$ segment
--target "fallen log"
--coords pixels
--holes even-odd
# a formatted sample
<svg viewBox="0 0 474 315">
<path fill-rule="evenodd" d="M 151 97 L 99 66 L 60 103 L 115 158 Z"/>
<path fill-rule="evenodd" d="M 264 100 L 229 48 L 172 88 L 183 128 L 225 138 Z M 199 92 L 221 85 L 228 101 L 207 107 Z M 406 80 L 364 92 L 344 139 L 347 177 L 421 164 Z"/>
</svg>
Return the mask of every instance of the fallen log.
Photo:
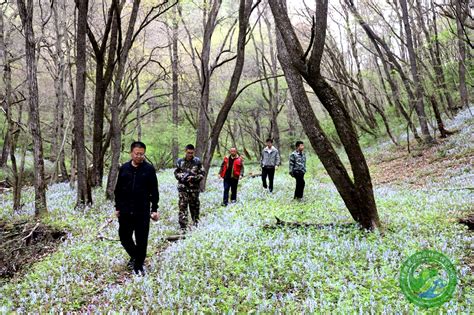
<svg viewBox="0 0 474 315">
<path fill-rule="evenodd" d="M 178 235 L 171 235 L 166 237 L 165 239 L 169 242 L 174 242 L 185 239 L 186 237 L 186 235 L 182 234 Z"/>
<path fill-rule="evenodd" d="M 317 223 L 295 222 L 290 222 L 282 220 L 279 218 L 275 216 L 276 222 L 275 224 L 265 224 L 264 227 L 266 229 L 274 229 L 283 227 L 300 228 L 315 228 L 320 229 L 329 228 L 333 228 L 337 227 L 344 228 L 355 227 L 356 223 Z"/>
</svg>

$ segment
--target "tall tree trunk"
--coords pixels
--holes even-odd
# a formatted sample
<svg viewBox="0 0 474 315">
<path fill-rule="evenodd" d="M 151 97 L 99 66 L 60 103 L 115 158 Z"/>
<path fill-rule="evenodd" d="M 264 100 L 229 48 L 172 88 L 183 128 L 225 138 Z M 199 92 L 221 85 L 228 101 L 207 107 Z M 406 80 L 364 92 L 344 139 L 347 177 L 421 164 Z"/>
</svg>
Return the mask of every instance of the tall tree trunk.
<svg viewBox="0 0 474 315">
<path fill-rule="evenodd" d="M 431 9 L 433 13 L 433 25 L 434 39 L 433 37 L 434 45 L 434 68 L 438 81 L 443 93 L 447 103 L 449 111 L 452 113 L 456 112 L 455 106 L 453 101 L 448 87 L 446 81 L 442 65 L 440 44 L 438 36 L 437 19 L 436 15 L 437 15 L 433 1 L 431 1 Z"/>
<path fill-rule="evenodd" d="M 118 174 L 121 149 L 121 133 L 122 129 L 120 123 L 120 114 L 121 110 L 120 103 L 122 97 L 126 97 L 123 94 L 121 85 L 125 74 L 126 66 L 130 49 L 132 45 L 132 39 L 137 18 L 139 6 L 140 6 L 140 0 L 134 0 L 125 39 L 120 53 L 115 78 L 111 107 L 111 136 L 112 134 L 111 142 L 112 158 L 110 170 L 107 183 L 106 194 L 107 199 L 112 200 L 114 197 L 114 191 Z M 119 14 L 116 19 L 120 19 Z"/>
<path fill-rule="evenodd" d="M 204 154 L 208 145 L 210 124 L 209 113 L 209 101 L 211 68 L 209 69 L 212 34 L 213 36 L 217 21 L 217 16 L 221 6 L 222 0 L 213 0 L 211 8 L 208 13 L 206 8 L 209 4 L 205 5 L 203 21 L 204 25 L 204 33 L 202 42 L 200 75 L 201 87 L 201 91 L 200 104 L 198 118 L 198 126 L 196 138 L 196 155 L 200 156 Z"/>
<path fill-rule="evenodd" d="M 73 64 L 72 48 L 72 44 L 73 40 L 69 37 L 69 33 L 65 31 L 64 36 L 65 48 L 67 64 L 67 76 L 66 76 L 68 83 L 69 98 L 73 101 L 70 102 L 71 108 L 71 112 L 74 113 L 75 103 L 75 94 L 74 80 L 72 72 Z M 70 152 L 70 172 L 69 185 L 71 189 L 75 189 L 76 183 L 76 155 L 74 150 L 75 144 L 75 135 L 74 126 L 75 122 L 73 122 L 72 131 L 72 136 L 71 143 L 69 148 Z M 72 114 L 73 117 L 68 119 L 74 119 L 74 115 Z"/>
<path fill-rule="evenodd" d="M 74 149 L 76 157 L 77 173 L 77 194 L 76 207 L 82 207 L 86 204 L 92 204 L 91 188 L 88 184 L 87 177 L 87 160 L 84 135 L 85 103 L 86 79 L 86 56 L 87 52 L 86 41 L 87 27 L 88 5 L 88 0 L 77 0 L 76 5 L 78 10 L 77 23 L 76 50 L 76 98 L 74 106 L 74 141 L 75 145 Z"/>
<path fill-rule="evenodd" d="M 291 141 L 295 140 L 297 136 L 295 131 L 297 127 L 296 122 L 297 118 L 296 117 L 297 113 L 295 113 L 295 108 L 291 94 L 288 90 L 287 93 L 286 100 L 286 109 L 288 128 L 288 133 L 290 140 Z M 277 49 L 278 51 L 278 46 Z"/>
<path fill-rule="evenodd" d="M 7 123 L 10 127 L 11 116 L 12 93 L 11 78 L 11 72 L 10 59 L 8 55 L 7 48 L 7 40 L 9 37 L 9 31 L 7 35 L 5 30 L 4 21 L 4 14 L 3 10 L 0 10 L 0 59 L 3 65 L 3 74 L 2 78 L 5 88 L 5 92 L 4 99 L 2 103 L 2 107 L 5 114 Z M 11 128 L 9 127 L 5 135 L 2 149 L 0 157 L 0 168 L 6 165 L 8 158 L 10 147 L 11 136 L 12 132 Z"/>
<path fill-rule="evenodd" d="M 459 82 L 460 104 L 462 108 L 468 108 L 468 97 L 466 79 L 466 48 L 465 44 L 464 39 L 463 25 L 467 17 L 464 6 L 467 6 L 467 0 L 456 0 L 455 3 L 456 18 L 457 34 L 457 41 L 459 53 L 458 54 L 458 64 Z"/>
<path fill-rule="evenodd" d="M 140 90 L 139 77 L 137 77 L 136 80 L 136 90 L 137 100 L 136 98 L 137 106 L 136 114 L 137 126 L 136 128 L 137 132 L 137 139 L 138 141 L 142 141 L 142 134 L 141 109 L 141 97 Z"/>
<path fill-rule="evenodd" d="M 27 0 L 27 3 L 23 0 L 16 0 L 24 31 L 26 62 L 26 69 L 28 88 L 29 120 L 29 126 L 33 141 L 34 175 L 35 199 L 35 216 L 39 216 L 47 214 L 46 188 L 45 173 L 43 154 L 43 146 L 41 134 L 38 93 L 36 54 L 36 45 L 33 28 L 33 0 Z"/>
<path fill-rule="evenodd" d="M 272 26 L 266 12 L 262 12 L 260 8 L 257 13 L 262 16 L 266 27 L 266 36 L 263 35 L 260 19 L 258 22 L 258 26 L 261 44 L 260 48 L 256 43 L 254 34 L 251 36 L 255 49 L 255 55 L 256 66 L 258 70 L 259 76 L 263 79 L 260 83 L 263 98 L 268 105 L 268 109 L 270 125 L 266 138 L 272 138 L 276 147 L 280 148 L 280 133 L 278 119 L 280 101 L 278 77 L 276 77 L 278 64 L 274 43 L 274 36 L 272 33 Z M 268 41 L 269 52 L 266 51 L 266 41 Z"/>
<path fill-rule="evenodd" d="M 239 11 L 239 30 L 237 42 L 237 52 L 236 61 L 226 97 L 216 119 L 215 123 L 211 130 L 209 143 L 203 157 L 203 166 L 206 171 L 205 179 L 201 183 L 201 189 L 204 190 L 206 185 L 207 178 L 215 150 L 218 143 L 219 136 L 230 111 L 235 101 L 238 96 L 237 91 L 243 69 L 245 58 L 245 50 L 247 35 L 247 30 L 252 9 L 252 0 L 240 0 Z"/>
<path fill-rule="evenodd" d="M 430 134 L 428 127 L 428 123 L 425 111 L 424 100 L 424 93 L 421 78 L 416 60 L 416 54 L 414 49 L 413 40 L 407 5 L 407 0 L 400 0 L 400 3 L 406 38 L 406 42 L 410 64 L 410 69 L 415 87 L 416 98 L 415 109 L 418 116 L 422 134 L 426 143 L 430 143 L 434 141 Z"/>
<path fill-rule="evenodd" d="M 118 36 L 118 25 L 116 15 L 121 13 L 121 7 L 118 3 L 119 0 L 112 0 L 108 13 L 104 34 L 100 46 L 91 30 L 88 28 L 88 38 L 92 45 L 96 62 L 95 80 L 96 84 L 95 89 L 94 112 L 93 116 L 94 121 L 93 130 L 92 160 L 91 179 L 92 186 L 102 186 L 102 180 L 104 172 L 104 145 L 104 124 L 105 104 L 106 94 L 109 86 L 112 80 L 113 73 L 116 63 L 116 55 Z M 110 33 L 110 42 L 108 40 Z"/>
<path fill-rule="evenodd" d="M 65 58 L 62 46 L 64 39 L 64 33 L 66 30 L 64 13 L 65 15 L 65 1 L 61 1 L 61 7 L 59 7 L 57 0 L 52 4 L 52 8 L 54 19 L 54 26 L 57 39 L 55 45 L 56 51 L 54 58 L 57 64 L 57 70 L 55 82 L 55 89 L 57 101 L 55 111 L 55 130 L 54 147 L 57 151 L 55 156 L 56 160 L 56 168 L 54 172 L 55 181 L 60 173 L 63 181 L 68 179 L 68 176 L 65 161 L 64 147 L 62 145 L 65 134 L 64 125 L 65 90 L 65 77 L 66 73 L 65 69 L 66 67 Z M 59 16 L 58 10 L 61 10 L 62 14 Z"/>
<path fill-rule="evenodd" d="M 21 103 L 18 112 L 18 127 L 16 127 L 12 119 L 10 118 L 10 131 L 11 136 L 10 147 L 10 158 L 12 170 L 13 178 L 13 182 L 12 186 L 13 190 L 13 210 L 21 210 L 21 190 L 23 183 L 23 171 L 25 167 L 26 143 L 24 144 L 22 149 L 21 156 L 20 169 L 18 169 L 18 164 L 16 160 L 16 156 L 18 140 L 20 136 L 20 128 L 22 121 L 23 111 L 23 107 Z"/>
<path fill-rule="evenodd" d="M 172 79 L 172 120 L 174 128 L 177 131 L 173 133 L 172 144 L 172 157 L 174 162 L 178 159 L 179 151 L 178 135 L 179 119 L 179 114 L 178 110 L 179 104 L 179 82 L 178 77 L 179 71 L 178 64 L 179 66 L 178 45 L 178 4 L 174 9 L 173 15 L 172 28 L 172 44 L 170 48 L 171 50 Z"/>
<path fill-rule="evenodd" d="M 13 191 L 13 210 L 21 210 L 21 194 L 23 178 L 25 159 L 27 146 L 26 143 L 22 145 L 20 168 L 18 168 L 16 157 L 17 145 L 20 133 L 20 127 L 15 127 L 15 123 L 11 119 L 10 123 L 11 137 L 10 146 L 11 144 L 10 153 L 11 166 L 13 177 L 13 181 L 12 185 Z M 22 116 L 23 108 L 21 103 L 19 107 L 18 120 L 18 126 L 20 126 L 22 122 Z"/>
<path fill-rule="evenodd" d="M 278 32 L 279 59 L 286 76 L 288 85 L 293 86 L 290 91 L 304 129 L 320 159 L 328 172 L 352 216 L 363 228 L 371 230 L 381 227 L 375 202 L 369 170 L 357 138 L 350 116 L 333 88 L 325 81 L 320 72 L 321 59 L 323 54 L 327 23 L 327 16 L 328 0 L 316 0 L 316 19 L 314 27 L 314 40 L 308 61 L 291 23 L 286 8 L 286 1 L 278 0 L 270 0 L 269 2 Z M 301 80 L 301 76 L 308 83 L 330 115 L 350 162 L 354 179 L 354 183 L 350 178 L 345 168 L 321 129 L 307 98 Z"/>
</svg>

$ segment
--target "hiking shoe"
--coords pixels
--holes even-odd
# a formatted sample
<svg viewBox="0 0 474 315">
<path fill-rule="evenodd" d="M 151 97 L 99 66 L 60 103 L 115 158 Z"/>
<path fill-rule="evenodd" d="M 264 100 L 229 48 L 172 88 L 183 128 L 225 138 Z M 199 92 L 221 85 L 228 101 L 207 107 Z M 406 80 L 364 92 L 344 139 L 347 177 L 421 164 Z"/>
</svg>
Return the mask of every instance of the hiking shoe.
<svg viewBox="0 0 474 315">
<path fill-rule="evenodd" d="M 127 264 L 127 268 L 131 270 L 133 270 L 135 263 L 135 258 L 133 257 L 132 256 Z"/>
<path fill-rule="evenodd" d="M 141 266 L 134 266 L 133 271 L 134 274 L 140 276 L 145 276 L 145 271 L 143 265 Z"/>
</svg>

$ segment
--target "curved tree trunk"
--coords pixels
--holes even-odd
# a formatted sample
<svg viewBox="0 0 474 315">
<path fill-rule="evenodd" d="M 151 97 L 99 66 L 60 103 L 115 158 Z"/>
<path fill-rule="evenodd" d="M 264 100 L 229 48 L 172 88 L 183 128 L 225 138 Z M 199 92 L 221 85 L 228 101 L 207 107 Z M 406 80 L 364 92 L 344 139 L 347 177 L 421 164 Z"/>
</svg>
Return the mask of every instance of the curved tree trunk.
<svg viewBox="0 0 474 315">
<path fill-rule="evenodd" d="M 324 46 L 325 36 L 327 25 L 327 16 L 328 0 L 317 0 L 316 17 L 314 28 L 314 41 L 308 61 L 289 18 L 284 0 L 270 0 L 269 2 L 278 31 L 278 38 L 279 58 L 287 79 L 294 102 L 304 129 L 315 150 L 329 174 L 352 216 L 363 228 L 371 230 L 379 228 L 380 224 L 373 192 L 370 174 L 366 161 L 361 149 L 348 112 L 335 91 L 324 79 L 320 73 L 320 67 Z M 316 94 L 323 105 L 329 113 L 349 159 L 353 173 L 354 181 L 351 180 L 345 168 L 321 129 L 307 98 L 302 82 L 302 76 Z"/>
</svg>

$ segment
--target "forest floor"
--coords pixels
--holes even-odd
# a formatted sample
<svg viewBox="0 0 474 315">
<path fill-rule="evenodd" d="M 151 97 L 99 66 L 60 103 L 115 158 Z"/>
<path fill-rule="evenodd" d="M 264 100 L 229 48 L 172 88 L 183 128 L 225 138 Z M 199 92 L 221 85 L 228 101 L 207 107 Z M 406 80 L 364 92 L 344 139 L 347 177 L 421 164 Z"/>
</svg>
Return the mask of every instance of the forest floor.
<svg viewBox="0 0 474 315">
<path fill-rule="evenodd" d="M 5 221 L 0 221 L 0 279 L 6 280 L 30 265 L 56 250 L 58 245 L 66 234 L 65 231 L 57 230 L 39 222 L 31 222 L 31 220 L 9 222 Z"/>
<path fill-rule="evenodd" d="M 159 172 L 161 219 L 151 226 L 145 277 L 130 275 L 125 266 L 128 259 L 117 238 L 118 222 L 111 219 L 113 208 L 101 189 L 94 191 L 94 205 L 81 212 L 74 209 L 75 194 L 66 183 L 49 186 L 48 195 L 49 216 L 41 221 L 54 231 L 66 231 L 66 235 L 54 243 L 54 251 L 47 252 L 12 277 L 0 280 L 0 312 L 117 311 L 132 311 L 221 312 L 226 310 L 267 312 L 414 313 L 430 313 L 408 302 L 399 288 L 399 275 L 402 262 L 420 249 L 433 249 L 443 253 L 453 262 L 459 279 L 453 298 L 438 309 L 444 313 L 470 313 L 474 300 L 473 249 L 474 233 L 456 221 L 473 212 L 473 118 L 465 111 L 446 124 L 448 128 L 460 131 L 424 152 L 408 155 L 405 148 L 397 148 L 387 142 L 365 149 L 373 176 L 375 198 L 385 234 L 369 233 L 347 224 L 354 222 L 333 185 L 314 155 L 308 154 L 309 171 L 306 177 L 305 201 L 300 203 L 292 200 L 294 181 L 287 173 L 286 165 L 277 170 L 274 193 L 270 194 L 262 189 L 260 178 L 244 178 L 239 185 L 238 203 L 225 208 L 221 206 L 222 183 L 214 173 L 210 175 L 207 191 L 201 195 L 202 220 L 199 227 L 191 231 L 186 239 L 170 244 L 165 238 L 178 232 L 178 219 L 176 182 L 170 169 Z M 23 210 L 13 213 L 10 193 L 0 195 L 0 219 L 11 224 L 27 220 L 33 216 L 33 195 L 29 189 L 23 195 Z M 276 224 L 275 217 L 292 222 L 327 224 L 324 228 L 265 228 Z M 31 232 L 36 223 L 32 222 L 20 231 L 22 239 Z M 259 170 L 248 168 L 247 173 Z"/>
</svg>

